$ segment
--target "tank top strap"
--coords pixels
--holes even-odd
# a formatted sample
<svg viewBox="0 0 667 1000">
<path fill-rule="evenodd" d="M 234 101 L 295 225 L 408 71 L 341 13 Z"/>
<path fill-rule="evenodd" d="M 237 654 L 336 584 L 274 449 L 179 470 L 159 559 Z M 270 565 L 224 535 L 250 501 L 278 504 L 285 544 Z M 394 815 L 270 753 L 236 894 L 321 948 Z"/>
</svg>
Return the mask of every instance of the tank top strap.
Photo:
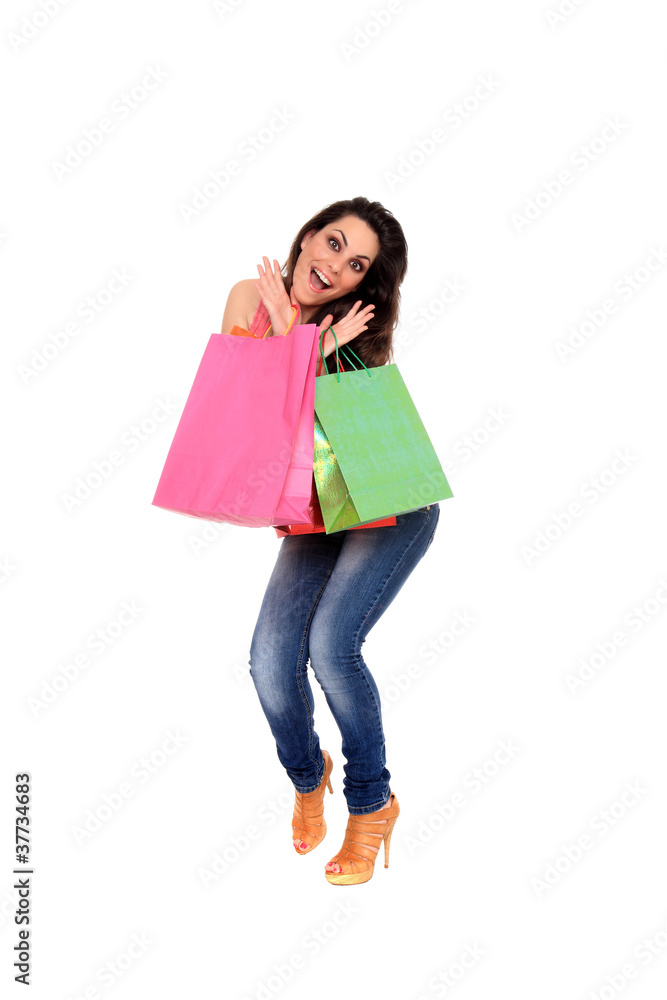
<svg viewBox="0 0 667 1000">
<path fill-rule="evenodd" d="M 269 314 L 262 300 L 260 300 L 250 327 L 250 333 L 257 337 L 262 337 L 269 320 Z"/>
</svg>

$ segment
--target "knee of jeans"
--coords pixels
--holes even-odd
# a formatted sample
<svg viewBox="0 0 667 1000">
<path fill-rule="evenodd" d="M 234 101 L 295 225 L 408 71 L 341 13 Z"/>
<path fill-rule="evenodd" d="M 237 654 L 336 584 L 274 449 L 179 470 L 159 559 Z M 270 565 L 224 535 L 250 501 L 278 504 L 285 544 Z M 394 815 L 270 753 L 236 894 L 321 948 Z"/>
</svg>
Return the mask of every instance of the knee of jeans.
<svg viewBox="0 0 667 1000">
<path fill-rule="evenodd" d="M 309 657 L 313 671 L 320 680 L 328 672 L 337 671 L 341 665 L 349 659 L 353 644 L 351 640 L 344 635 L 337 622 L 316 619 L 312 623 L 309 635 Z"/>
<path fill-rule="evenodd" d="M 316 613 L 310 626 L 308 642 L 309 650 L 309 658 L 313 667 L 317 664 L 326 660 L 330 643 L 331 635 L 331 629 L 326 625 L 326 620 Z"/>
<path fill-rule="evenodd" d="M 250 647 L 249 664 L 251 669 L 251 673 L 257 674 L 270 671 L 271 667 L 277 660 L 275 647 L 271 640 L 271 636 L 267 634 L 263 630 L 256 628 L 252 638 Z"/>
<path fill-rule="evenodd" d="M 284 674 L 285 664 L 294 656 L 294 650 L 289 638 L 278 633 L 275 629 L 260 626 L 256 627 L 251 641 L 249 662 L 251 675 L 256 678 L 260 676 L 268 677 Z"/>
</svg>

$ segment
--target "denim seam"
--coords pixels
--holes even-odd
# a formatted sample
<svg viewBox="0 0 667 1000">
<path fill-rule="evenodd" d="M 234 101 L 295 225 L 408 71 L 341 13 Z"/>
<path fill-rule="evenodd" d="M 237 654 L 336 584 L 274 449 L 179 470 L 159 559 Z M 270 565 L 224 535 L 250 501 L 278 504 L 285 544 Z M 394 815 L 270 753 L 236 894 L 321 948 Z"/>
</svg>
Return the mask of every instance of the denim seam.
<svg viewBox="0 0 667 1000">
<path fill-rule="evenodd" d="M 309 737 L 309 752 L 312 757 L 312 739 L 313 731 L 312 716 L 308 699 L 303 688 L 301 668 L 306 637 L 314 614 L 322 594 L 328 582 L 334 567 L 332 567 L 316 596 L 311 607 L 302 636 L 301 644 L 297 660 L 297 681 L 298 689 L 305 704 L 308 719 Z M 325 768 L 323 759 L 323 766 L 322 773 L 316 785 L 303 789 L 296 789 L 302 793 L 307 793 L 316 790 L 321 783 Z M 319 765 L 317 768 L 319 774 Z"/>
<path fill-rule="evenodd" d="M 429 548 L 433 540 L 438 526 L 439 520 L 439 507 L 438 509 L 438 518 L 436 518 L 436 523 L 434 527 L 430 538 L 424 551 L 424 556 Z"/>
<path fill-rule="evenodd" d="M 357 650 L 358 638 L 368 617 L 375 609 L 379 598 L 386 587 L 401 565 L 406 555 L 414 544 L 422 537 L 431 520 L 430 509 L 420 529 L 412 538 L 403 551 L 388 575 L 381 583 L 373 598 L 370 608 L 362 620 L 353 638 L 356 658 L 361 657 L 361 648 Z M 348 807 L 348 812 L 353 815 L 363 815 L 367 813 L 376 811 L 384 805 L 390 793 L 389 787 L 384 800 L 369 807 Z M 384 736 L 381 718 L 381 707 L 379 707 L 377 716 L 378 736 L 383 738 Z M 361 671 L 361 676 L 371 693 L 374 694 L 365 674 Z M 363 808 L 364 812 L 359 812 L 359 808 Z"/>
<path fill-rule="evenodd" d="M 391 793 L 388 793 L 387 797 L 382 801 L 376 803 L 369 807 L 350 807 L 348 804 L 347 809 L 351 815 L 365 815 L 369 813 L 377 811 L 383 807 L 389 799 Z M 363 808 L 363 812 L 359 810 Z"/>
</svg>

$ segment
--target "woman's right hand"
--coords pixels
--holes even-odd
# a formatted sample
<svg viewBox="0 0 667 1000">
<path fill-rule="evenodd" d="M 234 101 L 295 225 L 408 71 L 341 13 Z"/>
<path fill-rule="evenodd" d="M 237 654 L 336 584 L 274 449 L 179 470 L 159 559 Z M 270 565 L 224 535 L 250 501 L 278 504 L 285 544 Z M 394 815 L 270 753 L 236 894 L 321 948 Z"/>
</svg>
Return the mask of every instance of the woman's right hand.
<svg viewBox="0 0 667 1000">
<path fill-rule="evenodd" d="M 287 329 L 293 314 L 292 304 L 283 281 L 279 262 L 274 259 L 272 268 L 268 258 L 263 256 L 263 265 L 257 265 L 259 276 L 253 283 L 268 313 L 271 324 L 270 336 L 283 335 Z"/>
<path fill-rule="evenodd" d="M 347 314 L 332 326 L 336 336 L 335 340 L 329 327 L 332 322 L 333 314 L 327 315 L 320 326 L 320 331 L 327 330 L 323 342 L 322 350 L 325 357 L 334 352 L 336 347 L 336 340 L 339 348 L 352 340 L 368 328 L 368 322 L 373 318 L 375 305 L 371 304 L 358 311 L 363 300 L 357 300 Z"/>
</svg>

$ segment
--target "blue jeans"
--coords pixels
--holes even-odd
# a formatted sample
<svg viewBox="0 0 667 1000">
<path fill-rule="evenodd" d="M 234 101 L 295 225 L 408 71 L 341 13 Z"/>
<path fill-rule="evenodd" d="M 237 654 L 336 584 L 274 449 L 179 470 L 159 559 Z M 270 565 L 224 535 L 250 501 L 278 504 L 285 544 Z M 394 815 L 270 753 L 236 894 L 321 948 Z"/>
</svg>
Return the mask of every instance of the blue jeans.
<svg viewBox="0 0 667 1000">
<path fill-rule="evenodd" d="M 350 814 L 365 814 L 383 807 L 390 794 L 379 691 L 361 653 L 361 647 L 372 626 L 377 622 L 431 545 L 439 519 L 439 502 L 395 517 L 397 524 L 335 532 L 285 536 L 263 598 L 250 649 L 250 674 L 276 743 L 278 757 L 298 792 L 311 792 L 319 786 L 324 774 L 324 760 L 313 723 L 314 701 L 306 669 L 309 661 L 342 736 L 344 763 L 344 793 Z"/>
</svg>

